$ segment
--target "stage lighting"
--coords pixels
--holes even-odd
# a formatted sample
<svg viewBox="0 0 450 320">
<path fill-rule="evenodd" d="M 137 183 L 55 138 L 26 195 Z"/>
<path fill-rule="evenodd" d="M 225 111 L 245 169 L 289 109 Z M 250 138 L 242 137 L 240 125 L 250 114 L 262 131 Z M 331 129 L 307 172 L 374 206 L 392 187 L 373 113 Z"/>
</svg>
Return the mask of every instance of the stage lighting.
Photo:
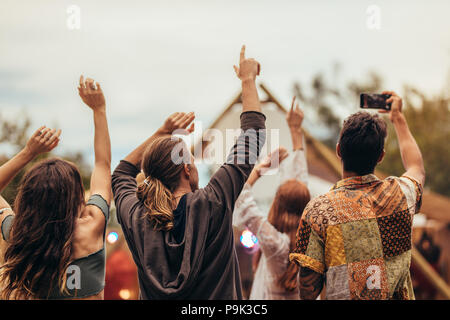
<svg viewBox="0 0 450 320">
<path fill-rule="evenodd" d="M 130 299 L 131 295 L 131 294 L 130 290 L 126 289 L 122 289 L 119 291 L 119 295 L 121 299 L 126 300 Z"/>
<path fill-rule="evenodd" d="M 108 234 L 107 239 L 108 243 L 112 244 L 116 242 L 118 239 L 118 233 L 113 231 Z"/>
<path fill-rule="evenodd" d="M 249 249 L 253 248 L 258 242 L 258 241 L 256 237 L 252 232 L 247 229 L 243 231 L 242 234 L 240 238 L 241 244 L 245 247 Z"/>
</svg>

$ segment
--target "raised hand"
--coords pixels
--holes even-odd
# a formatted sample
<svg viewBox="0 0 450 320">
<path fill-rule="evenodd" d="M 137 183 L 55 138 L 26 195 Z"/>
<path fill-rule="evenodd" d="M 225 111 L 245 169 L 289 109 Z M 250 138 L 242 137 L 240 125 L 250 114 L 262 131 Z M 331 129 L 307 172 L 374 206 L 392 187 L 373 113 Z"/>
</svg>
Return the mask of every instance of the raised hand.
<svg viewBox="0 0 450 320">
<path fill-rule="evenodd" d="M 260 171 L 265 170 L 277 168 L 285 158 L 287 158 L 288 154 L 289 154 L 287 150 L 283 147 L 279 147 L 267 155 L 267 156 L 262 162 L 255 166 L 260 170 Z"/>
<path fill-rule="evenodd" d="M 49 128 L 42 126 L 32 135 L 25 146 L 25 150 L 31 154 L 31 155 L 36 156 L 42 153 L 50 152 L 52 150 L 58 145 L 59 141 L 59 137 L 61 133 L 61 130 L 57 130 Z"/>
<path fill-rule="evenodd" d="M 402 112 L 402 99 L 393 91 L 383 91 L 382 94 L 388 94 L 392 96 L 385 101 L 392 104 L 390 110 L 379 110 L 379 113 L 388 113 L 390 121 L 392 122 L 396 133 L 401 156 L 404 167 L 406 171 L 405 175 L 415 179 L 423 186 L 425 179 L 425 171 L 423 157 L 415 139 L 411 133 L 406 120 Z"/>
<path fill-rule="evenodd" d="M 194 125 L 193 120 L 196 118 L 193 112 L 186 113 L 182 112 L 176 112 L 168 117 L 165 121 L 163 125 L 150 137 L 146 140 L 128 155 L 124 160 L 125 160 L 138 166 L 142 159 L 143 155 L 147 147 L 156 139 L 167 135 L 178 134 L 183 134 L 188 135 L 194 131 Z"/>
<path fill-rule="evenodd" d="M 389 113 L 389 118 L 392 122 L 399 118 L 399 117 L 402 113 L 402 98 L 399 96 L 393 91 L 383 91 L 382 94 L 388 94 L 392 96 L 390 98 L 386 100 L 386 104 L 391 103 L 391 109 L 389 110 L 382 110 L 384 109 L 379 110 L 379 113 Z"/>
<path fill-rule="evenodd" d="M 89 106 L 93 111 L 103 110 L 106 108 L 105 99 L 101 88 L 99 83 L 97 81 L 94 85 L 94 79 L 88 78 L 84 81 L 82 74 L 80 77 L 78 90 L 80 96 L 85 104 Z"/>
<path fill-rule="evenodd" d="M 303 111 L 299 108 L 299 104 L 295 101 L 296 99 L 294 95 L 292 102 L 291 107 L 286 116 L 286 120 L 290 130 L 293 146 L 293 150 L 303 150 L 303 138 L 302 125 L 304 117 Z"/>
<path fill-rule="evenodd" d="M 235 66 L 236 65 L 233 66 L 236 73 L 239 79 L 243 81 L 248 80 L 255 80 L 256 76 L 260 74 L 260 65 L 257 61 L 252 58 L 245 58 L 245 45 L 243 45 L 241 49 L 240 56 L 240 60 L 239 67 Z"/>
<path fill-rule="evenodd" d="M 185 113 L 183 112 L 176 112 L 168 117 L 165 121 L 163 125 L 159 130 L 160 133 L 165 134 L 172 134 L 176 130 L 176 134 L 183 134 L 188 135 L 194 131 L 194 122 L 195 116 L 194 112 Z"/>
<path fill-rule="evenodd" d="M 260 163 L 255 166 L 249 176 L 246 183 L 251 186 L 263 175 L 268 171 L 272 169 L 278 168 L 282 161 L 288 157 L 288 151 L 283 147 L 279 147 L 281 148 L 276 149 L 267 155 L 267 157 Z"/>
<path fill-rule="evenodd" d="M 290 129 L 299 129 L 301 128 L 304 117 L 304 113 L 303 112 L 299 107 L 298 101 L 296 104 L 296 97 L 294 96 L 292 101 L 291 108 L 288 112 L 286 118 L 286 120 Z"/>
</svg>

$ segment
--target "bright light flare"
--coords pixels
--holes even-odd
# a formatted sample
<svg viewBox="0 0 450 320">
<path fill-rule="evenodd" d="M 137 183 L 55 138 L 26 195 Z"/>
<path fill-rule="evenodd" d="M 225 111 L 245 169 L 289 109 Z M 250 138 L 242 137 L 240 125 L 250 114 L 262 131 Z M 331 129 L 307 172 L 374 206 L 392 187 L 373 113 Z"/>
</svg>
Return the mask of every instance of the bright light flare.
<svg viewBox="0 0 450 320">
<path fill-rule="evenodd" d="M 117 241 L 119 236 L 118 237 L 118 233 L 113 231 L 108 234 L 107 239 L 108 243 L 112 244 L 116 242 Z"/>
<path fill-rule="evenodd" d="M 122 289 L 119 291 L 119 295 L 121 299 L 126 300 L 130 299 L 131 298 L 131 294 L 130 290 L 126 289 Z"/>
<path fill-rule="evenodd" d="M 252 232 L 248 230 L 244 230 L 240 238 L 241 244 L 245 247 L 250 249 L 254 247 L 258 242 L 257 238 L 256 237 Z"/>
</svg>

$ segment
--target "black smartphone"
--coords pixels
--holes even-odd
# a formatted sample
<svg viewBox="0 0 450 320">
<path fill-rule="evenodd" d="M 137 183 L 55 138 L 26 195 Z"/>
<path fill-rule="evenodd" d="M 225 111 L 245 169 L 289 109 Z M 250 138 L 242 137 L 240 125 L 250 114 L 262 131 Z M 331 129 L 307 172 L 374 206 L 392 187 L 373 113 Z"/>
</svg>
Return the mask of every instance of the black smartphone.
<svg viewBox="0 0 450 320">
<path fill-rule="evenodd" d="M 371 94 L 363 93 L 361 94 L 360 95 L 360 107 L 362 108 L 377 109 L 391 110 L 391 103 L 386 103 L 386 100 L 390 98 L 392 96 L 388 94 Z"/>
</svg>

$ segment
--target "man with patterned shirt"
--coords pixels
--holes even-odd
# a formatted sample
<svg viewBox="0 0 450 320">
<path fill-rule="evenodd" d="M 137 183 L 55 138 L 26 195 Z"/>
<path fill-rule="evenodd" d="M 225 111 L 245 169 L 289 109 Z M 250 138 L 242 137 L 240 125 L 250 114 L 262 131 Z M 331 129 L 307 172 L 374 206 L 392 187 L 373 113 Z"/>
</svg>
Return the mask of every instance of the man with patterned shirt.
<svg viewBox="0 0 450 320">
<path fill-rule="evenodd" d="M 303 213 L 297 234 L 297 243 L 295 251 L 289 257 L 301 266 L 299 274 L 299 294 L 302 299 L 315 299 L 326 284 L 326 299 L 415 299 L 410 276 L 412 217 L 420 209 L 425 173 L 421 153 L 402 113 L 402 100 L 395 92 L 385 91 L 392 96 L 386 101 L 391 104 L 391 111 L 380 110 L 379 113 L 389 113 L 389 119 L 394 125 L 403 162 L 406 172 L 400 177 L 391 177 L 381 180 L 373 174 L 376 166 L 384 157 L 384 144 L 387 133 L 385 122 L 379 117 L 366 112 L 358 112 L 345 120 L 336 149 L 337 154 L 341 160 L 343 180 L 339 181 L 329 192 L 310 201 Z"/>
</svg>

